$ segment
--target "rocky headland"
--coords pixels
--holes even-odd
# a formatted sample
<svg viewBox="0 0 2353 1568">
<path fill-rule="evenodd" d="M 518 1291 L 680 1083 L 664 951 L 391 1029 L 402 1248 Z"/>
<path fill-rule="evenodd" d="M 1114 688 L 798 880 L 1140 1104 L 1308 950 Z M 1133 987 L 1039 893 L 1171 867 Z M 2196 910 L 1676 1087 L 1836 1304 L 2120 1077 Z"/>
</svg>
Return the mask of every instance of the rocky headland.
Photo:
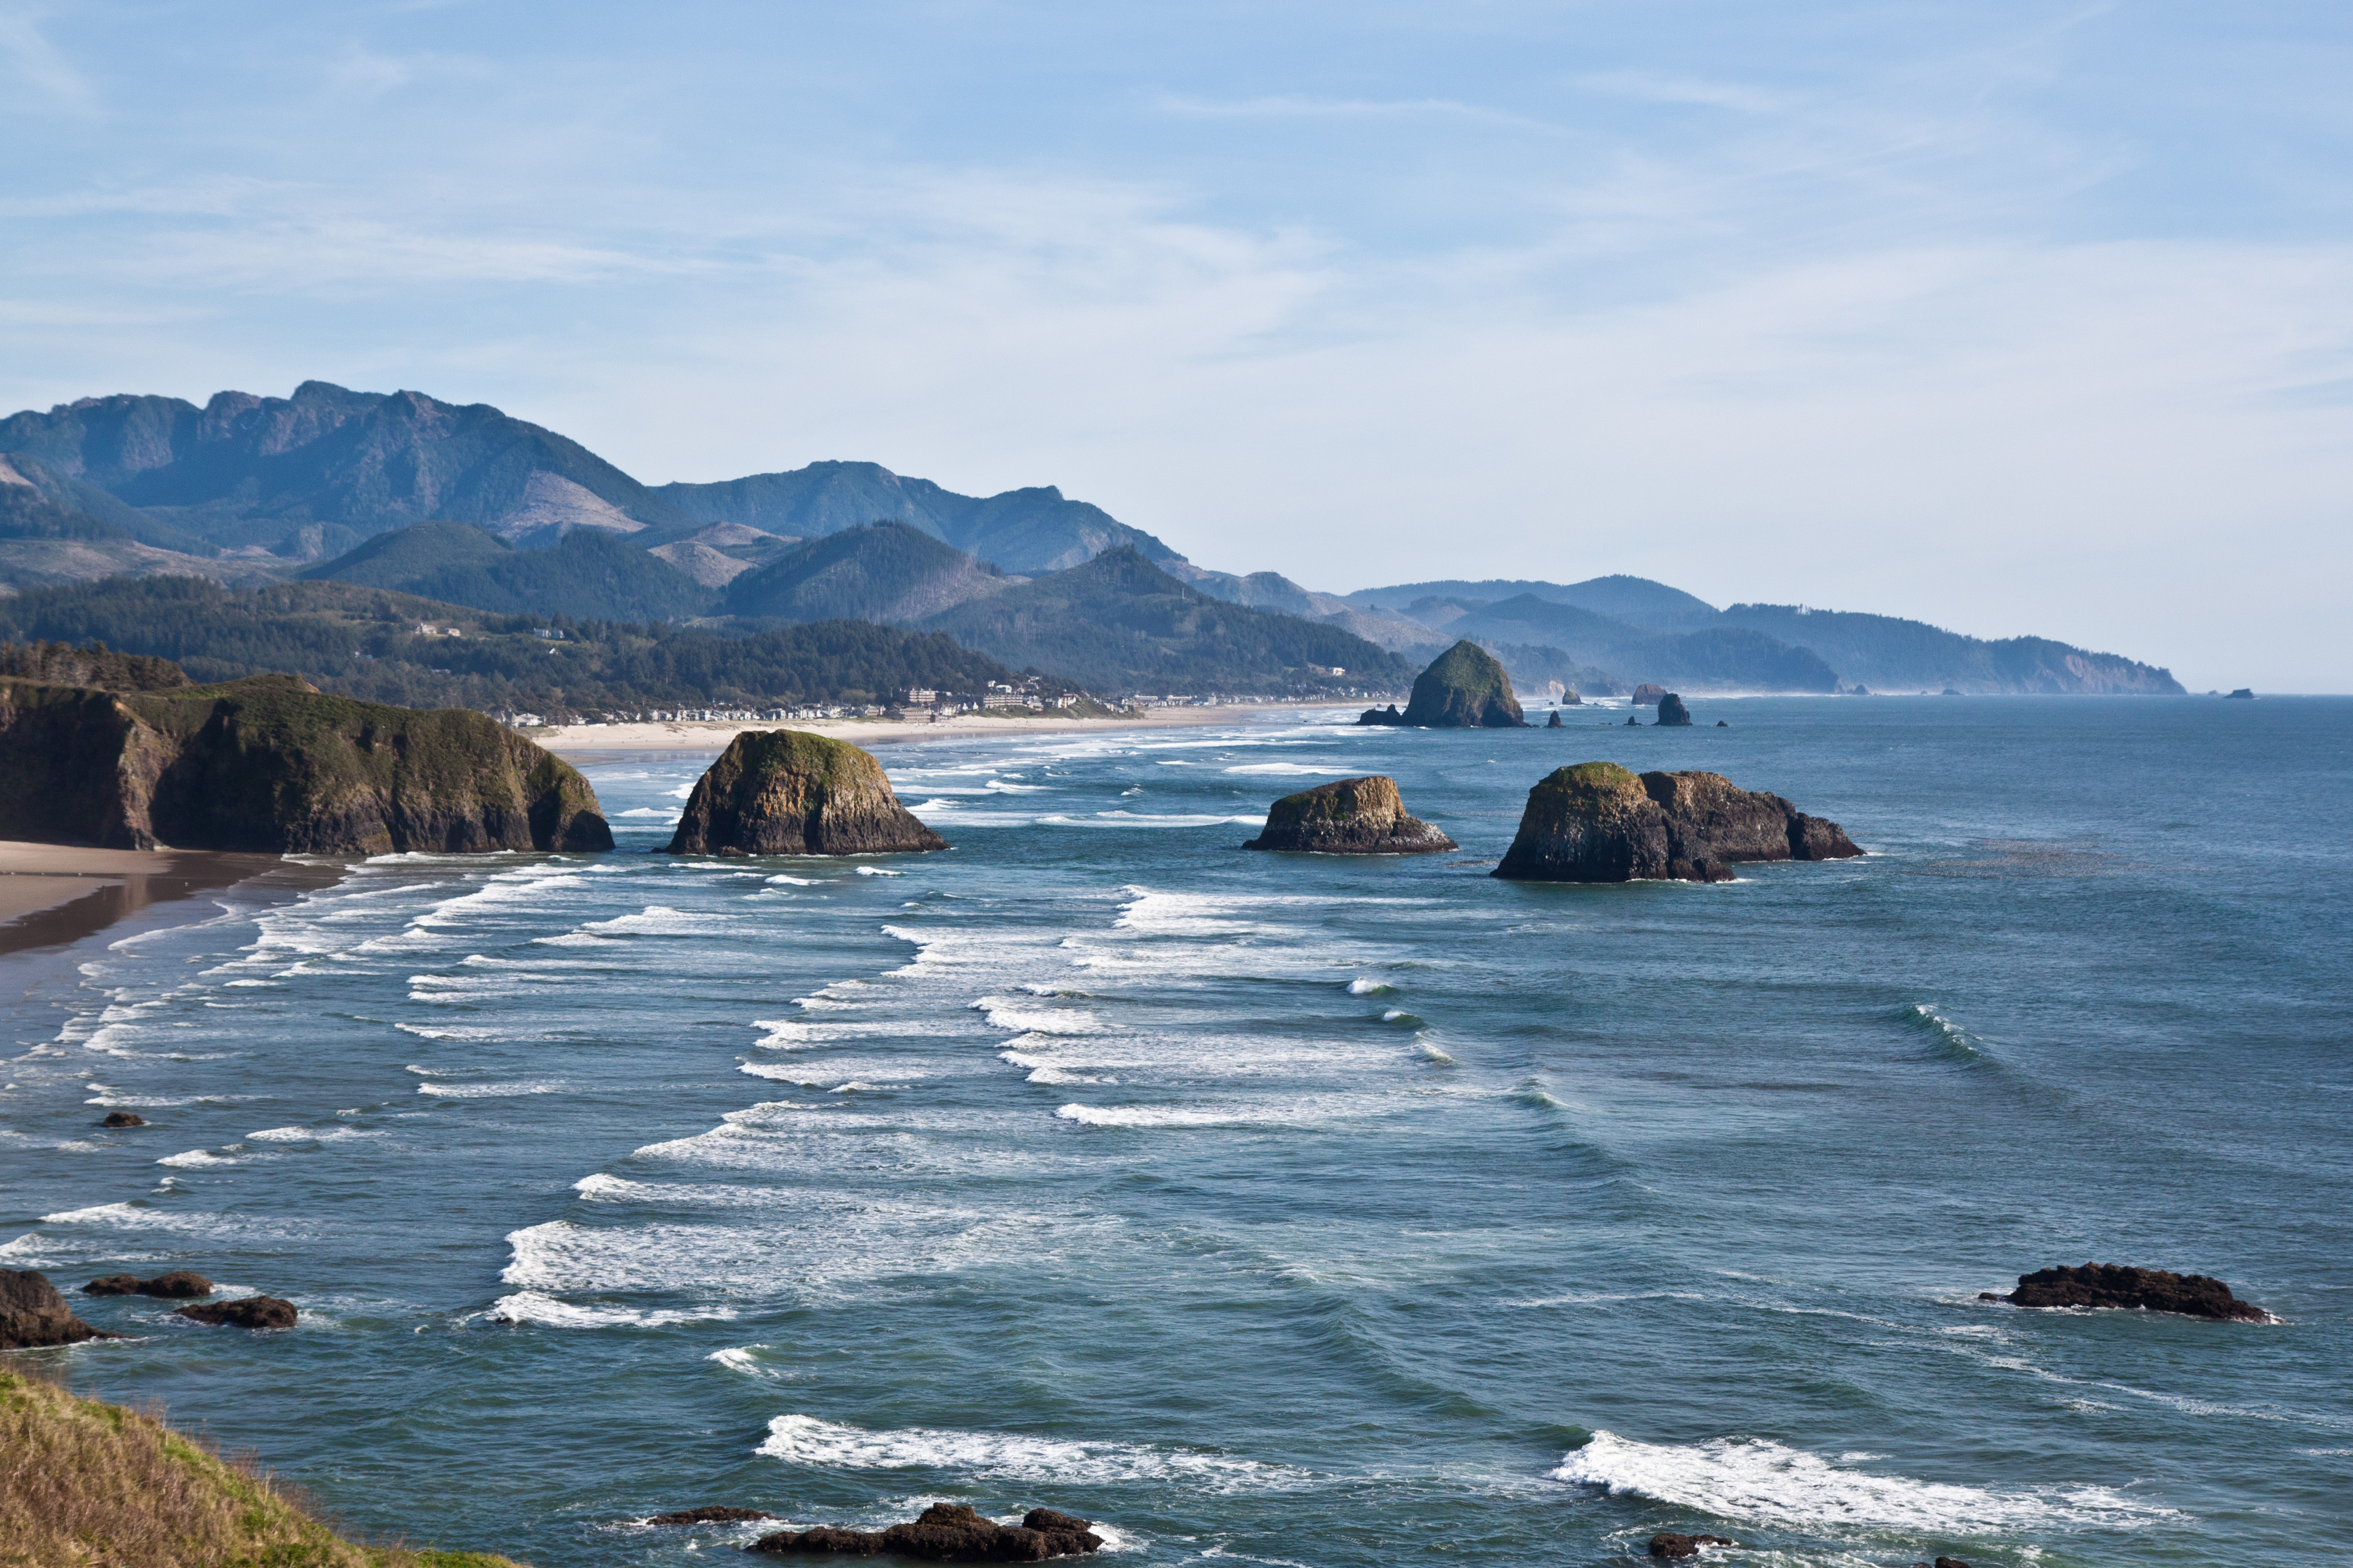
<svg viewBox="0 0 2353 1568">
<path fill-rule="evenodd" d="M 1502 664 L 1476 643 L 1464 638 L 1441 654 L 1417 677 L 1401 721 L 1408 726 L 1435 728 L 1496 728 L 1525 727 L 1525 720 L 1508 675 Z"/>
<path fill-rule="evenodd" d="M 1728 880 L 1732 865 L 1746 862 L 1848 858 L 1862 853 L 1836 824 L 1801 813 L 1778 795 L 1741 790 L 1719 774 L 1701 772 L 1635 773 L 1613 762 L 1592 762 L 1557 770 L 1531 789 L 1519 832 L 1493 876 L 1513 879 L 1610 882 L 1641 879 Z"/>
<path fill-rule="evenodd" d="M 1095 1552 L 1103 1542 L 1088 1521 L 1045 1509 L 1031 1509 L 1019 1526 L 1000 1525 L 965 1505 L 940 1503 L 929 1506 L 916 1521 L 872 1532 L 824 1525 L 806 1531 L 772 1532 L 745 1548 L 747 1552 L 871 1556 L 884 1554 L 926 1561 L 969 1563 L 1033 1562 Z"/>
<path fill-rule="evenodd" d="M 588 783 L 568 764 L 482 714 L 462 710 L 418 710 L 332 696 L 290 676 L 262 676 L 214 686 L 121 692 L 0 677 L 0 816 L 16 837 L 115 849 L 178 848 L 334 855 L 610 849 L 613 838 Z"/>
<path fill-rule="evenodd" d="M 803 731 L 742 732 L 695 784 L 669 848 L 671 853 L 760 856 L 841 855 L 941 850 L 948 844 L 900 805 L 878 760 L 860 747 Z"/>
<path fill-rule="evenodd" d="M 2130 1267 L 2086 1263 L 2079 1267 L 2059 1266 L 2020 1276 L 2015 1289 L 2004 1296 L 1982 1291 L 1980 1299 L 2034 1308 L 2096 1308 L 2150 1310 L 2216 1320 L 2263 1322 L 2273 1321 L 2267 1311 L 2236 1298 L 2228 1285 L 2215 1278 Z"/>
<path fill-rule="evenodd" d="M 1405 812 L 1394 779 L 1375 775 L 1340 780 L 1289 795 L 1272 803 L 1261 835 L 1241 846 L 1246 849 L 1352 855 L 1403 855 L 1451 850 L 1458 846 L 1442 832 Z"/>
</svg>

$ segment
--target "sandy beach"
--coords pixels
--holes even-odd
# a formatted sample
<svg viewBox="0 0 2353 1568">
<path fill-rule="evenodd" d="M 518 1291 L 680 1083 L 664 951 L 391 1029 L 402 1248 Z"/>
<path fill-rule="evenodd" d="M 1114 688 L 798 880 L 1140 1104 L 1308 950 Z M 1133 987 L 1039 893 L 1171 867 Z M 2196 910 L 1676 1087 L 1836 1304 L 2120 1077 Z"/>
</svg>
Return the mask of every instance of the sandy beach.
<svg viewBox="0 0 2353 1568">
<path fill-rule="evenodd" d="M 1330 701 L 1307 703 L 1156 708 L 1129 718 L 1086 719 L 1050 715 L 1013 718 L 962 714 L 937 721 L 875 719 L 776 722 L 687 721 L 555 726 L 524 731 L 537 743 L 569 759 L 650 752 L 722 752 L 736 734 L 747 730 L 792 729 L 848 741 L 861 746 L 942 738 L 1010 737 L 1078 731 L 1098 732 L 1247 722 L 1253 715 L 1332 708 Z"/>
<path fill-rule="evenodd" d="M 227 885 L 280 867 L 275 856 L 175 850 L 133 851 L 0 840 L 0 953 L 74 941 L 152 904 Z"/>
</svg>

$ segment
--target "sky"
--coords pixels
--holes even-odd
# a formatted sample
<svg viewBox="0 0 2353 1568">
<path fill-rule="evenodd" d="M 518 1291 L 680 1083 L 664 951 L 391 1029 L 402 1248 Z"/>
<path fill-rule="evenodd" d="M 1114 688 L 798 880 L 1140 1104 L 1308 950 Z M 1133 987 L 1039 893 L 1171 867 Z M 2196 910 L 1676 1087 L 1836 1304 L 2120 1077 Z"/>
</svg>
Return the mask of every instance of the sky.
<svg viewBox="0 0 2353 1568">
<path fill-rule="evenodd" d="M 1432 578 L 1653 576 L 1705 597 L 1899 614 L 1987 637 L 2036 633 L 2168 666 L 2189 687 L 2353 692 L 2353 18 L 2342 4 L 1506 3 L 1386 4 L 709 3 L 0 4 L 0 413 L 115 392 L 288 394 L 303 379 L 489 404 L 567 434 L 649 484 L 866 458 L 970 494 L 1051 483 L 1223 570 L 1274 570 L 1324 591 Z"/>
</svg>

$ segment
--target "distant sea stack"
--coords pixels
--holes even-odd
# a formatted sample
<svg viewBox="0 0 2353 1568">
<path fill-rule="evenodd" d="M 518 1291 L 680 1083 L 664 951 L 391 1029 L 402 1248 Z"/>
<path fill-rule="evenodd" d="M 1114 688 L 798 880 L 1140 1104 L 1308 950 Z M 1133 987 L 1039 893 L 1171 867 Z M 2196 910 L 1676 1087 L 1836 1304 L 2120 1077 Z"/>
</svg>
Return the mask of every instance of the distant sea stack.
<svg viewBox="0 0 2353 1568">
<path fill-rule="evenodd" d="M 1690 712 L 1678 693 L 1668 692 L 1662 695 L 1658 703 L 1658 712 L 1655 724 L 1661 727 L 1690 727 L 1693 722 Z"/>
<path fill-rule="evenodd" d="M 1287 796 L 1273 803 L 1261 836 L 1241 847 L 1246 849 L 1355 855 L 1409 855 L 1455 849 L 1457 845 L 1440 830 L 1405 812 L 1394 780 L 1376 775 L 1341 780 Z"/>
<path fill-rule="evenodd" d="M 2272 1316 L 2263 1310 L 2236 1298 L 2231 1289 L 2219 1279 L 2131 1267 L 2086 1263 L 2080 1267 L 2059 1266 L 2020 1276 L 2015 1289 L 2004 1297 L 1983 1291 L 1979 1299 L 2033 1308 L 2097 1308 L 2151 1310 L 2219 1320 L 2269 1322 Z"/>
<path fill-rule="evenodd" d="M 586 781 L 568 764 L 482 714 L 463 710 L 417 710 L 324 694 L 293 676 L 260 676 L 218 685 L 121 693 L 0 677 L 0 816 L 23 838 L 120 848 L 157 847 L 330 855 L 611 849 L 611 831 Z"/>
<path fill-rule="evenodd" d="M 877 759 L 854 745 L 801 731 L 743 731 L 696 784 L 669 848 L 671 853 L 757 855 L 842 855 L 941 850 L 949 845 L 900 805 Z"/>
<path fill-rule="evenodd" d="M 1474 642 L 1461 639 L 1433 661 L 1416 679 L 1402 721 L 1409 727 L 1524 727 L 1525 721 L 1506 671 L 1495 658 Z"/>
<path fill-rule="evenodd" d="M 1592 762 L 1557 770 L 1531 789 L 1519 832 L 1493 876 L 1512 879 L 1609 882 L 1641 879 L 1729 880 L 1733 864 L 1753 861 L 1844 858 L 1862 853 L 1837 825 L 1799 812 L 1780 796 L 1741 790 L 1718 774 L 1701 772 L 1634 773 L 1613 762 Z"/>
<path fill-rule="evenodd" d="M 1635 706 L 1654 706 L 1667 694 L 1663 688 L 1654 683 L 1645 682 L 1635 687 L 1630 701 Z"/>
</svg>

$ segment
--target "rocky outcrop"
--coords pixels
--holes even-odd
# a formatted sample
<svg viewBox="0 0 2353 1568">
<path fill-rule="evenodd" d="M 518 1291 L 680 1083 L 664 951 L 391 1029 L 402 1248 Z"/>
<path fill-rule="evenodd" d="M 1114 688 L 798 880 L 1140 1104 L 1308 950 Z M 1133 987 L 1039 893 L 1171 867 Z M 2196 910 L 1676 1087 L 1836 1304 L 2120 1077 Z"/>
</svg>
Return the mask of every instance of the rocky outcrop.
<svg viewBox="0 0 2353 1568">
<path fill-rule="evenodd" d="M 233 1326 L 255 1330 L 290 1329 L 296 1325 L 299 1312 L 292 1303 L 282 1299 L 258 1296 L 224 1302 L 202 1304 L 179 1309 L 175 1315 L 211 1326 Z"/>
<path fill-rule="evenodd" d="M 103 1277 L 90 1281 L 82 1288 L 84 1294 L 95 1296 L 123 1296 L 134 1294 L 169 1300 L 189 1300 L 213 1294 L 216 1287 L 209 1279 L 192 1271 L 178 1270 L 143 1280 L 133 1275 L 124 1274 Z"/>
<path fill-rule="evenodd" d="M 1733 1540 L 1710 1534 L 1684 1534 L 1673 1532 L 1659 1532 L 1651 1538 L 1648 1548 L 1651 1556 L 1668 1559 L 1689 1558 L 1699 1554 L 1703 1548 L 1713 1546 L 1732 1547 L 1738 1543 Z"/>
<path fill-rule="evenodd" d="M 1979 1299 L 2036 1308 L 2100 1308 L 2142 1310 L 2218 1320 L 2264 1322 L 2272 1320 L 2266 1310 L 2237 1299 L 2227 1285 L 2216 1278 L 2129 1267 L 2087 1263 L 2080 1267 L 2055 1267 L 2020 1276 L 2016 1289 L 2006 1296 L 1984 1291 Z"/>
<path fill-rule="evenodd" d="M 75 1316 L 65 1299 L 41 1272 L 0 1269 L 0 1351 L 69 1345 L 94 1340 L 122 1337 L 97 1330 Z"/>
<path fill-rule="evenodd" d="M 1630 700 L 1634 706 L 1654 706 L 1667 694 L 1662 687 L 1651 682 L 1643 682 L 1635 687 Z"/>
<path fill-rule="evenodd" d="M 711 1523 L 730 1523 L 775 1520 L 779 1516 L 765 1511 L 724 1505 L 708 1505 L 687 1510 L 654 1515 L 641 1521 L 648 1526 L 690 1526 Z"/>
<path fill-rule="evenodd" d="M 968 1506 L 940 1503 L 929 1506 L 916 1521 L 873 1532 L 827 1526 L 798 1531 L 777 1531 L 762 1537 L 744 1550 L 752 1552 L 872 1556 L 884 1554 L 938 1562 L 977 1563 L 1032 1562 L 1096 1552 L 1103 1542 L 1088 1521 L 1045 1509 L 1032 1509 L 1019 1526 L 1000 1525 Z"/>
<path fill-rule="evenodd" d="M 568 764 L 481 714 L 461 710 L 417 710 L 328 695 L 290 676 L 263 676 L 215 686 L 123 694 L 0 678 L 0 816 L 18 837 L 119 848 L 174 847 L 325 855 L 610 849 L 612 837 L 588 783 Z"/>
<path fill-rule="evenodd" d="M 1678 693 L 1667 692 L 1659 698 L 1656 725 L 1662 727 L 1690 727 L 1693 722 L 1690 712 Z"/>
<path fill-rule="evenodd" d="M 1272 804 L 1261 836 L 1242 845 L 1245 849 L 1355 855 L 1403 855 L 1451 850 L 1458 847 L 1447 835 L 1405 812 L 1395 782 L 1383 775 L 1339 780 L 1284 797 Z"/>
<path fill-rule="evenodd" d="M 109 1113 L 100 1122 L 101 1128 L 117 1130 L 135 1128 L 149 1125 L 144 1119 L 129 1111 L 116 1110 Z"/>
<path fill-rule="evenodd" d="M 1556 729 L 1564 727 L 1562 721 L 1559 710 L 1556 709 L 1551 712 L 1546 728 Z"/>
<path fill-rule="evenodd" d="M 1504 668 L 1476 643 L 1464 639 L 1440 655 L 1417 678 L 1401 721 L 1407 725 L 1420 727 L 1525 727 L 1525 718 Z"/>
<path fill-rule="evenodd" d="M 1519 832 L 1493 876 L 1514 879 L 1599 882 L 1641 879 L 1725 880 L 1734 876 L 1729 867 L 1745 862 L 1848 858 L 1862 853 L 1836 824 L 1801 813 L 1780 796 L 1741 790 L 1718 774 L 1700 772 L 1634 773 L 1614 763 L 1592 762 L 1557 770 L 1531 789 Z"/>
<path fill-rule="evenodd" d="M 1404 726 L 1408 721 L 1393 701 L 1384 709 L 1378 708 L 1367 709 L 1360 716 L 1356 723 L 1360 726 Z"/>
<path fill-rule="evenodd" d="M 671 853 L 775 856 L 887 853 L 946 849 L 947 844 L 899 803 L 877 759 L 859 747 L 807 731 L 744 731 L 696 784 L 669 848 Z"/>
</svg>

